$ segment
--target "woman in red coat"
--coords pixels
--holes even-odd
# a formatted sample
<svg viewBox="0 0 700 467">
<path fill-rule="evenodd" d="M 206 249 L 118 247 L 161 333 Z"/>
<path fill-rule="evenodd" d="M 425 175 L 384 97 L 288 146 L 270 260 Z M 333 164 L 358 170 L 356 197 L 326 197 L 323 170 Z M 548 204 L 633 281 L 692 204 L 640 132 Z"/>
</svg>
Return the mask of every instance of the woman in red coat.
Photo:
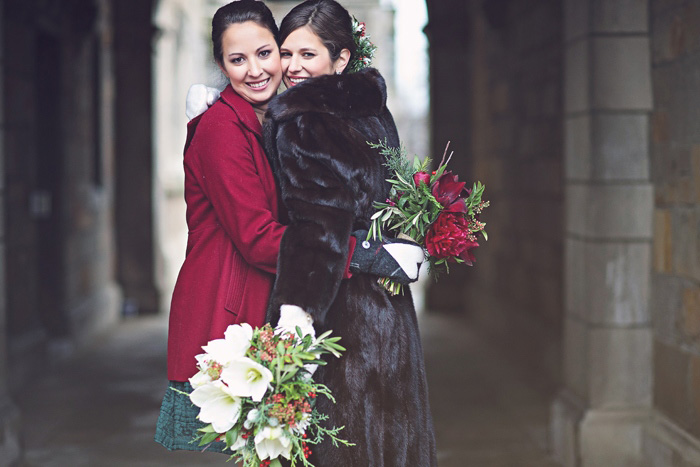
<svg viewBox="0 0 700 467">
<path fill-rule="evenodd" d="M 243 0 L 220 8 L 212 20 L 212 35 L 214 58 L 230 83 L 208 112 L 190 122 L 184 156 L 186 213 L 189 233 L 185 260 L 176 283 L 171 304 L 168 341 L 168 378 L 172 387 L 189 393 L 192 389 L 187 380 L 197 372 L 195 356 L 208 341 L 222 337 L 228 325 L 245 322 L 253 326 L 262 326 L 276 268 L 280 242 L 285 228 L 278 220 L 278 196 L 273 175 L 261 144 L 261 119 L 269 101 L 276 93 L 281 81 L 281 74 L 276 24 L 268 8 L 261 2 Z M 197 412 L 188 399 L 175 391 L 166 390 L 155 438 L 168 449 L 198 450 L 196 443 L 190 444 L 199 425 L 195 419 Z M 210 450 L 220 450 L 221 446 L 211 446 Z"/>
</svg>

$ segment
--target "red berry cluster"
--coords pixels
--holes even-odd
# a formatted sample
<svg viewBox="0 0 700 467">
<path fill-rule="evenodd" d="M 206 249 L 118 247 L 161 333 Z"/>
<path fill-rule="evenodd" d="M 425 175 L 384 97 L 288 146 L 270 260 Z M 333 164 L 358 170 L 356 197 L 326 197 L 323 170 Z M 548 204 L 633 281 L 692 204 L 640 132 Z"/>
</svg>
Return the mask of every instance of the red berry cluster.
<svg viewBox="0 0 700 467">
<path fill-rule="evenodd" d="M 297 414 L 302 413 L 310 413 L 312 409 L 308 400 L 304 399 L 296 399 L 286 403 L 283 402 L 284 396 L 278 393 L 271 396 L 272 407 L 268 412 L 268 416 L 277 418 L 282 423 L 287 424 L 291 429 L 295 426 L 298 420 Z M 316 397 L 315 393 L 310 393 L 308 397 Z"/>
<path fill-rule="evenodd" d="M 312 451 L 308 445 L 305 441 L 302 441 L 302 445 L 303 455 L 307 460 L 312 453 Z M 306 439 L 307 437 L 306 433 L 302 434 L 302 438 Z"/>
<path fill-rule="evenodd" d="M 263 353 L 266 353 L 273 356 L 276 352 L 276 346 L 275 337 L 274 333 L 272 329 L 266 327 L 261 331 L 260 336 L 261 349 Z"/>
<path fill-rule="evenodd" d="M 264 460 L 262 460 L 260 464 L 260 467 L 268 467 L 271 463 L 272 462 L 268 459 Z"/>
</svg>

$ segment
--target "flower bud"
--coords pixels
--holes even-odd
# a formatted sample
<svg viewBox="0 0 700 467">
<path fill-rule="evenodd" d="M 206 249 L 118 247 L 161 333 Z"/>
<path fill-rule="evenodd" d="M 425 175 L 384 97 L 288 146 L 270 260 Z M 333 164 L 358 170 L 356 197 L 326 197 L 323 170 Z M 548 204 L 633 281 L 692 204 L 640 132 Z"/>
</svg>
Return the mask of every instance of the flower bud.
<svg viewBox="0 0 700 467">
<path fill-rule="evenodd" d="M 430 174 L 421 171 L 414 174 L 413 178 L 414 182 L 417 187 L 420 186 L 421 181 L 427 184 L 431 183 L 430 182 L 430 178 L 431 178 Z"/>
<path fill-rule="evenodd" d="M 257 409 L 253 409 L 251 410 L 250 410 L 247 416 L 247 420 L 253 422 L 257 419 L 259 414 L 259 410 Z"/>
</svg>

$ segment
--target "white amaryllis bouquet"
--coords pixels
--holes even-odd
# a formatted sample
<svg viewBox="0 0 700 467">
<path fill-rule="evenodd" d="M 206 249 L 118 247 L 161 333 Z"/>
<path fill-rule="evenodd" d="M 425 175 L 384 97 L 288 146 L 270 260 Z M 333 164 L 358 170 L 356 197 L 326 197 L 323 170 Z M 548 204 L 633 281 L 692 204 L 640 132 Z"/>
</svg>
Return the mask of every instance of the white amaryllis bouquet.
<svg viewBox="0 0 700 467">
<path fill-rule="evenodd" d="M 326 365 L 320 357 L 328 352 L 338 358 L 345 349 L 338 344 L 340 337 L 330 337 L 331 330 L 316 338 L 309 335 L 303 336 L 299 327 L 296 335 L 275 330 L 269 325 L 254 329 L 248 324 L 228 326 L 223 339 L 213 340 L 203 347 L 205 353 L 196 356 L 199 372 L 189 379 L 194 391 L 189 396 L 193 404 L 200 408 L 198 419 L 208 425 L 200 429 L 196 439 L 202 446 L 217 441 L 223 441 L 232 452 L 232 457 L 244 467 L 281 466 L 279 456 L 289 459 L 293 465 L 313 466 L 307 459 L 311 452 L 309 445 L 319 444 L 327 435 L 334 444 L 353 445 L 337 436 L 343 427 L 324 428 L 319 423 L 329 418 L 315 409 L 315 397 L 322 395 L 334 401 L 331 391 L 324 385 L 314 382 L 311 374 L 316 365 Z"/>
</svg>

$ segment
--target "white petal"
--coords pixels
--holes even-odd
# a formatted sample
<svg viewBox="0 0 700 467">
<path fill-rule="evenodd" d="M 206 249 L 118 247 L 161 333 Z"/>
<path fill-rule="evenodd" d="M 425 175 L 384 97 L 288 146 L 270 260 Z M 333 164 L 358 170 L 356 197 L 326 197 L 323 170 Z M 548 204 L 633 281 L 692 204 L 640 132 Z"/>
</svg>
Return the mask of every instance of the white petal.
<svg viewBox="0 0 700 467">
<path fill-rule="evenodd" d="M 207 361 L 211 358 L 205 353 L 201 354 L 199 354 L 195 356 L 196 361 L 198 366 L 204 368 L 209 366 Z"/>
<path fill-rule="evenodd" d="M 224 334 L 226 340 L 243 341 L 249 345 L 253 334 L 253 330 L 251 326 L 247 323 L 241 323 L 243 324 L 229 326 Z"/>
<path fill-rule="evenodd" d="M 221 379 L 227 384 L 234 395 L 241 397 L 251 397 L 252 400 L 257 402 L 261 400 L 267 390 L 268 384 L 272 381 L 273 376 L 270 370 L 248 358 L 242 358 L 231 362 L 221 373 Z"/>
<path fill-rule="evenodd" d="M 242 438 L 242 437 L 243 436 L 239 435 L 235 442 L 231 445 L 230 449 L 234 451 L 235 451 L 241 448 L 247 444 L 247 439 Z"/>
<path fill-rule="evenodd" d="M 232 325 L 227 328 L 224 335 L 226 341 L 230 344 L 232 351 L 231 359 L 243 357 L 250 346 L 251 338 L 252 340 L 253 331 L 252 327 L 246 323 L 238 325 Z"/>
<path fill-rule="evenodd" d="M 231 341 L 224 339 L 218 339 L 210 341 L 207 345 L 202 347 L 212 360 L 213 360 L 224 366 L 228 365 L 231 360 L 241 357 L 239 350 Z"/>
<path fill-rule="evenodd" d="M 239 398 L 233 396 L 225 385 L 219 381 L 216 381 L 199 387 L 190 394 L 190 398 L 193 403 L 200 408 L 199 419 L 205 423 L 211 423 L 218 433 L 223 433 L 229 430 L 237 421 L 241 411 L 241 402 Z"/>
<path fill-rule="evenodd" d="M 191 386 L 195 389 L 213 381 L 207 373 L 199 372 L 189 379 Z"/>
<path fill-rule="evenodd" d="M 252 422 L 259 416 L 259 410 L 257 409 L 251 409 L 248 413 L 246 419 Z"/>
<path fill-rule="evenodd" d="M 291 448 L 291 441 L 280 427 L 272 428 L 266 427 L 258 433 L 255 438 L 255 445 L 258 456 L 261 460 L 267 458 L 273 459 L 281 455 L 288 459 L 290 458 Z"/>
</svg>

